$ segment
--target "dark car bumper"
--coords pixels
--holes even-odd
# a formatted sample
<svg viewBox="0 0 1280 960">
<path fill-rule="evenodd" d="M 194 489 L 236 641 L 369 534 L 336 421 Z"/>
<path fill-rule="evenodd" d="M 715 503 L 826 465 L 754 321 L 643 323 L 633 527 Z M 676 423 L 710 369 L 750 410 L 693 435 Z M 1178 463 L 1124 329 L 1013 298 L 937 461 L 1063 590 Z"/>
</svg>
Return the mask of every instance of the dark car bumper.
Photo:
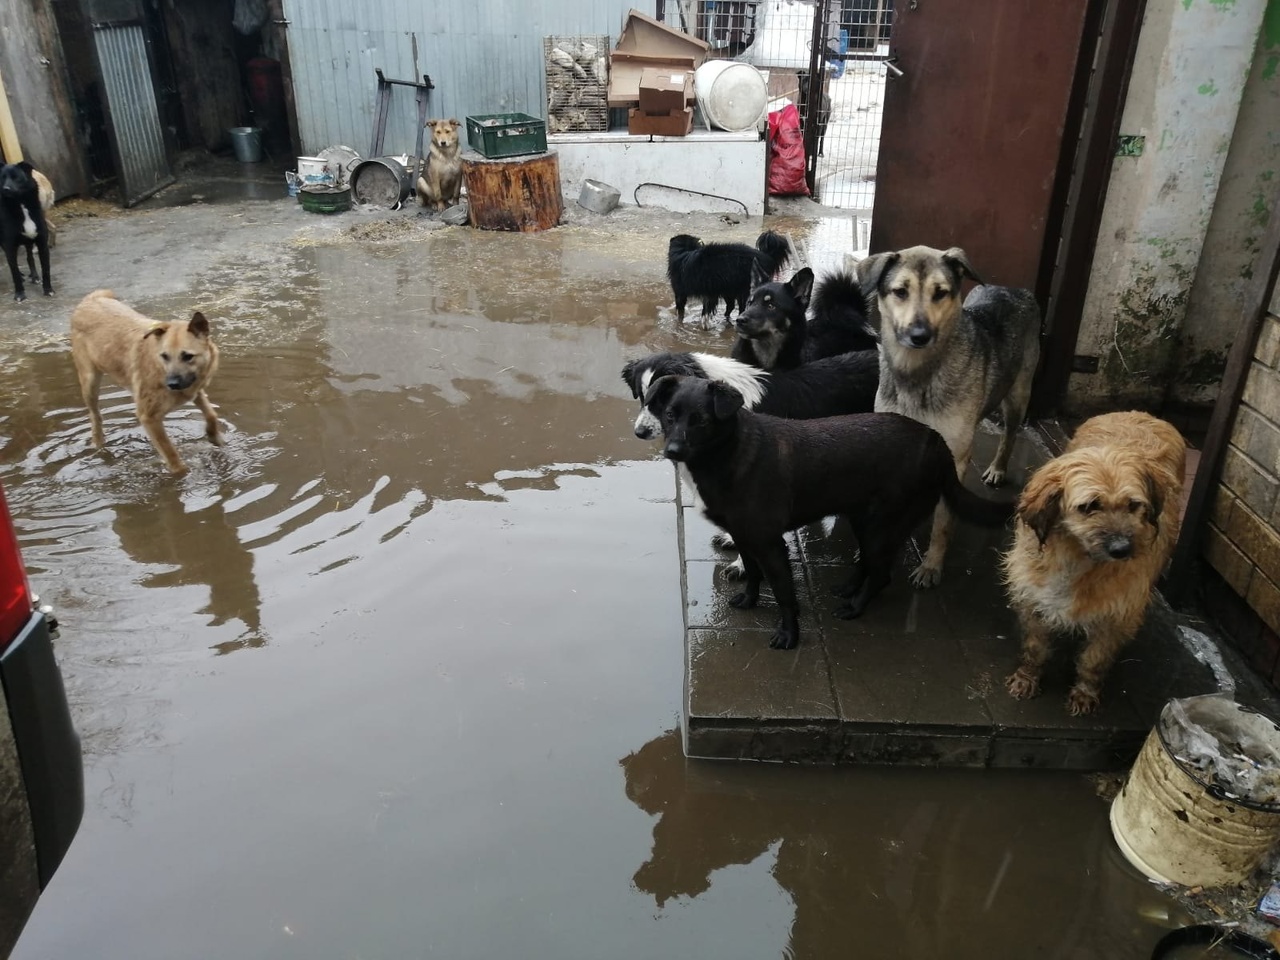
<svg viewBox="0 0 1280 960">
<path fill-rule="evenodd" d="M 26 788 L 36 846 L 40 887 L 44 887 L 55 872 L 79 827 L 84 807 L 83 770 L 80 740 L 73 725 L 62 677 L 53 654 L 52 640 L 45 615 L 35 612 L 19 636 L 0 656 L 0 678 L 8 705 L 18 755 Z"/>
</svg>

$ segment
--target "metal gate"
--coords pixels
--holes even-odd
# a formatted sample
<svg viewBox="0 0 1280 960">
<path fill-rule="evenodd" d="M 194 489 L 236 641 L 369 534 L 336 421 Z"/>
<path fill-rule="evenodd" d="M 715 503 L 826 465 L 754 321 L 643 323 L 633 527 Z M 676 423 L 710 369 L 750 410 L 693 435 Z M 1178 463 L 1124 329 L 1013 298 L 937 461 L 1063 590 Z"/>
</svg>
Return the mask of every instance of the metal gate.
<svg viewBox="0 0 1280 960">
<path fill-rule="evenodd" d="M 979 5 L 967 0 L 920 0 L 901 3 L 892 38 L 893 72 L 885 90 L 883 140 L 878 166 L 871 247 L 883 251 L 920 243 L 939 248 L 961 246 L 987 281 L 1030 288 L 1043 298 L 1041 260 L 1058 242 L 1051 225 L 1055 187 L 1063 160 L 1067 120 L 1090 0 L 995 0 Z"/>
<path fill-rule="evenodd" d="M 814 198 L 827 205 L 863 210 L 869 216 L 873 202 L 885 84 L 890 36 L 894 14 L 894 0 L 675 0 L 670 4 L 659 1 L 659 12 L 670 24 L 709 42 L 712 57 L 741 59 L 768 72 L 771 99 L 792 98 L 800 112 L 806 152 L 806 179 Z"/>
<path fill-rule="evenodd" d="M 88 0 L 96 57 L 105 95 L 109 133 L 115 158 L 123 205 L 132 206 L 175 181 L 169 162 L 159 115 L 143 15 L 140 0 Z"/>
<path fill-rule="evenodd" d="M 807 179 L 814 197 L 824 204 L 869 212 L 873 207 L 887 73 L 896 69 L 890 59 L 889 47 L 894 16 L 894 0 L 818 0 L 814 18 L 809 71 L 801 87 L 801 114 L 804 121 Z M 809 94 L 819 90 L 817 99 Z"/>
</svg>

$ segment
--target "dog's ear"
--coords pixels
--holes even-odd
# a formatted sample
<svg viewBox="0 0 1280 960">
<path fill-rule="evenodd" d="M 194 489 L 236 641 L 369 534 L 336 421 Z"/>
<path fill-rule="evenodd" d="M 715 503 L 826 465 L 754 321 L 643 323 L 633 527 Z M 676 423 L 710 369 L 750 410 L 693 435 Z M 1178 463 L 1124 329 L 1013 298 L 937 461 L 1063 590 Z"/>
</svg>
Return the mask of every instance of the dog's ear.
<svg viewBox="0 0 1280 960">
<path fill-rule="evenodd" d="M 810 268 L 806 267 L 795 273 L 788 282 L 788 286 L 796 300 L 801 303 L 804 307 L 808 307 L 814 281 L 814 273 Z"/>
<path fill-rule="evenodd" d="M 750 284 L 752 291 L 763 285 L 772 281 L 772 276 L 764 269 L 759 260 L 753 258 L 752 262 Z"/>
<path fill-rule="evenodd" d="M 626 363 L 622 369 L 621 376 L 623 382 L 627 384 L 631 391 L 634 399 L 639 399 L 638 378 L 636 375 L 639 364 L 639 360 L 631 360 Z"/>
<path fill-rule="evenodd" d="M 858 264 L 856 274 L 860 285 L 864 291 L 875 290 L 878 295 L 882 296 L 888 293 L 884 286 L 885 277 L 890 268 L 900 261 L 901 255 L 896 251 L 877 254 L 865 259 Z"/>
<path fill-rule="evenodd" d="M 169 329 L 169 324 L 160 324 L 155 326 L 154 326 L 145 333 L 142 338 L 144 340 L 154 335 L 159 341 Z"/>
<path fill-rule="evenodd" d="M 16 166 L 22 170 L 27 174 L 30 175 L 34 172 L 34 168 L 30 162 L 24 160 L 17 163 Z"/>
<path fill-rule="evenodd" d="M 194 336 L 202 338 L 207 338 L 209 334 L 209 323 L 204 314 L 196 310 L 188 324 L 188 329 Z"/>
<path fill-rule="evenodd" d="M 655 380 L 650 386 L 644 398 L 644 405 L 653 414 L 660 415 L 669 403 L 680 382 L 679 377 L 672 375 L 666 375 Z"/>
<path fill-rule="evenodd" d="M 981 285 L 986 285 L 986 281 L 976 273 L 963 249 L 958 247 L 952 247 L 942 253 L 941 260 L 958 275 L 961 279 L 966 276 Z"/>
<path fill-rule="evenodd" d="M 452 118 L 447 122 L 455 129 L 459 128 L 461 125 L 460 121 L 455 118 Z"/>
<path fill-rule="evenodd" d="M 1164 506 L 1164 498 L 1163 491 L 1168 488 L 1170 476 L 1168 472 L 1159 468 L 1147 467 L 1143 472 L 1143 478 L 1146 490 L 1148 505 L 1146 520 L 1158 534 L 1159 528 L 1159 522 Z"/>
<path fill-rule="evenodd" d="M 1036 472 L 1025 487 L 1019 499 L 1016 511 L 1017 516 L 1030 527 L 1042 547 L 1061 516 L 1062 490 L 1062 472 L 1052 461 Z"/>
<path fill-rule="evenodd" d="M 744 398 L 738 390 L 720 381 L 709 381 L 708 386 L 712 401 L 712 411 L 716 420 L 727 420 L 734 416 L 744 405 Z"/>
</svg>

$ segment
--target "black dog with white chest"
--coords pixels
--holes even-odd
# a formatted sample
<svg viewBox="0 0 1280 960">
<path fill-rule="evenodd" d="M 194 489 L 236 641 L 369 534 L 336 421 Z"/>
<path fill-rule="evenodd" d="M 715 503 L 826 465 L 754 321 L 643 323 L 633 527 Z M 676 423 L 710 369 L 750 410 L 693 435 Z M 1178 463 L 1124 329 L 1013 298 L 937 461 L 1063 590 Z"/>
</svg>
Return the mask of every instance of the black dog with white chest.
<svg viewBox="0 0 1280 960">
<path fill-rule="evenodd" d="M 780 419 L 744 411 L 742 394 L 719 381 L 669 376 L 655 380 L 646 397 L 646 407 L 661 411 L 665 457 L 684 464 L 694 482 L 708 519 L 731 535 L 745 563 L 746 587 L 729 601 L 740 609 L 757 605 L 762 578 L 769 580 L 782 617 L 769 646 L 789 650 L 798 644 L 798 606 L 784 533 L 834 514 L 848 517 L 860 547 L 852 580 L 837 593 L 849 599 L 835 614 L 848 620 L 857 617 L 889 581 L 893 560 L 916 526 L 930 515 L 941 497 L 963 519 L 996 526 L 1010 518 L 1014 504 L 987 501 L 964 488 L 956 474 L 948 446 L 934 429 L 902 415 L 873 413 L 799 421 Z"/>
<path fill-rule="evenodd" d="M 52 296 L 49 257 L 49 230 L 30 162 L 0 165 L 0 240 L 12 277 L 15 301 L 26 300 L 23 276 L 18 264 L 18 248 L 25 245 L 31 281 L 43 280 L 43 291 L 46 296 Z M 39 253 L 40 273 L 37 276 L 32 248 Z"/>
</svg>

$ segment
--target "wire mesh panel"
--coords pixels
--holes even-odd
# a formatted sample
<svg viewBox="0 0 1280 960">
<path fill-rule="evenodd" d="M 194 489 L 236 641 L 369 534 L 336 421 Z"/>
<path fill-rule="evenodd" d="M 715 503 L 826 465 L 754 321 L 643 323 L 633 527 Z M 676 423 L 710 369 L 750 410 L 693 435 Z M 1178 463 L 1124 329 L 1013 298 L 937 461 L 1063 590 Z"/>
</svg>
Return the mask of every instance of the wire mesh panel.
<svg viewBox="0 0 1280 960">
<path fill-rule="evenodd" d="M 769 97 L 774 107 L 788 99 L 797 104 L 812 156 L 808 158 L 815 198 L 827 205 L 869 211 L 873 204 L 889 45 L 895 0 L 666 0 L 663 9 L 666 23 L 709 42 L 712 57 L 739 59 L 769 72 Z M 815 17 L 821 55 L 814 59 Z"/>
<path fill-rule="evenodd" d="M 874 202 L 875 178 L 880 139 L 889 47 L 893 18 L 893 0 L 826 0 L 823 57 L 820 73 L 822 90 L 815 117 L 818 128 L 814 182 L 816 198 L 826 205 L 870 211 Z"/>
<path fill-rule="evenodd" d="M 548 127 L 550 134 L 573 131 L 603 131 L 608 129 L 609 115 L 607 99 L 609 37 L 604 35 L 550 36 L 543 40 L 546 74 Z"/>
</svg>

